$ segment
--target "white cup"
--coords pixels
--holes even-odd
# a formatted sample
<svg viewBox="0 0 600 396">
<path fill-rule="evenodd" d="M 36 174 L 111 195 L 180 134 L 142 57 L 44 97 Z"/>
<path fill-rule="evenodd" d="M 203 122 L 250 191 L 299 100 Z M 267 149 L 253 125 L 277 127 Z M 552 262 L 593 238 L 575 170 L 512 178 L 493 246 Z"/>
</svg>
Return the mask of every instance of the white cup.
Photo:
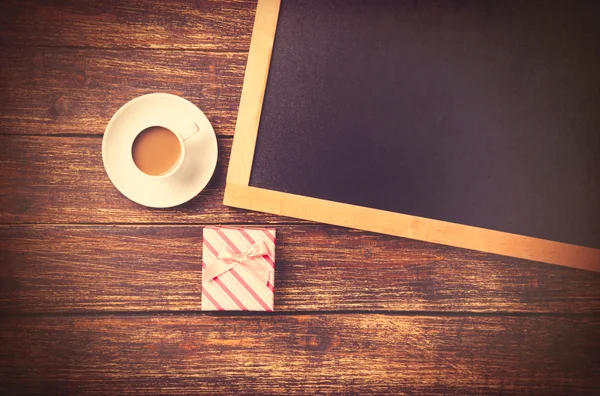
<svg viewBox="0 0 600 396">
<path fill-rule="evenodd" d="M 196 122 L 192 121 L 182 122 L 174 123 L 177 125 L 170 125 L 173 123 L 154 123 L 144 128 L 137 133 L 131 143 L 131 161 L 135 162 L 133 158 L 133 146 L 137 137 L 141 133 L 145 130 L 152 127 L 161 127 L 166 129 L 173 133 L 178 139 L 180 146 L 180 155 L 178 161 L 169 172 L 159 175 L 151 175 L 144 172 L 136 165 L 135 167 L 141 174 L 147 178 L 154 179 L 154 180 L 165 179 L 175 174 L 182 166 L 186 154 L 185 143 L 188 139 L 197 134 L 200 130 L 200 128 Z"/>
</svg>

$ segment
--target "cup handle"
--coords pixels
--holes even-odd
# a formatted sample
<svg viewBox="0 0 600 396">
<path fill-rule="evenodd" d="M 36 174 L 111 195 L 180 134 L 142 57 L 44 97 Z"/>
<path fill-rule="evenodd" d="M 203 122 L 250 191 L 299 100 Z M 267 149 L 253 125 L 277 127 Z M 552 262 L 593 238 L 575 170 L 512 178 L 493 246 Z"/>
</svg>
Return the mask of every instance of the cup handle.
<svg viewBox="0 0 600 396">
<path fill-rule="evenodd" d="M 200 131 L 200 127 L 197 123 L 192 121 L 189 125 L 185 127 L 180 129 L 180 135 L 183 141 L 185 141 Z"/>
</svg>

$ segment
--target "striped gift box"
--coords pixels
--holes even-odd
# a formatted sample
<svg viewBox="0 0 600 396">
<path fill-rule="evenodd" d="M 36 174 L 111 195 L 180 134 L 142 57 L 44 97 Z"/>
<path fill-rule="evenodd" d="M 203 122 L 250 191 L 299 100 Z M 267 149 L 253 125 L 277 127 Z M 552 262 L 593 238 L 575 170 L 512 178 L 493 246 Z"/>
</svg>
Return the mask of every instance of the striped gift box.
<svg viewBox="0 0 600 396">
<path fill-rule="evenodd" d="M 263 229 L 216 227 L 205 227 L 203 231 L 203 271 L 202 310 L 211 311 L 233 310 L 250 311 L 273 311 L 274 297 L 275 250 L 276 234 L 275 229 Z"/>
</svg>

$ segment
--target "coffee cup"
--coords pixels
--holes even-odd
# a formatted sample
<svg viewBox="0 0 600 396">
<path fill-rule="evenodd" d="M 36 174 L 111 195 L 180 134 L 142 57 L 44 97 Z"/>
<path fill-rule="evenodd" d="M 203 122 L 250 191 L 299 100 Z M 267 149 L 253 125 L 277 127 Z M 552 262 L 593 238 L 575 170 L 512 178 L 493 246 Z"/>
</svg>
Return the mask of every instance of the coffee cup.
<svg viewBox="0 0 600 396">
<path fill-rule="evenodd" d="M 192 121 L 180 123 L 174 127 L 170 125 L 161 125 L 161 123 L 156 123 L 141 130 L 135 137 L 131 145 L 131 153 L 132 159 L 137 169 L 145 176 L 152 179 L 162 179 L 170 177 L 180 169 L 186 155 L 185 142 L 200 131 L 199 125 Z"/>
<path fill-rule="evenodd" d="M 198 107 L 189 101 L 176 95 L 161 93 L 152 93 L 135 98 L 124 105 L 113 115 L 106 128 L 102 142 L 102 160 L 109 178 L 118 190 L 133 201 L 146 206 L 160 208 L 172 207 L 189 201 L 204 189 L 215 171 L 218 154 L 217 140 L 213 129 L 208 119 Z"/>
</svg>

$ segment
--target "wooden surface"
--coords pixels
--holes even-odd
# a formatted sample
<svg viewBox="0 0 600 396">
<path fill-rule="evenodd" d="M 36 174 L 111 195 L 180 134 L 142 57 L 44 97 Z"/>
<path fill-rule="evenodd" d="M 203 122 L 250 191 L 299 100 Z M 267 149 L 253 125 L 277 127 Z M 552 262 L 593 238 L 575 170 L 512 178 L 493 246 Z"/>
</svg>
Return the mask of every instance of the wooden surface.
<svg viewBox="0 0 600 396">
<path fill-rule="evenodd" d="M 22 390 L 83 394 L 169 394 L 190 392 L 214 395 L 225 389 L 235 394 L 286 393 L 291 390 L 326 393 L 355 392 L 361 394 L 399 393 L 412 394 L 524 393 L 529 394 L 594 393 L 598 359 L 581 359 L 591 353 L 598 353 L 597 333 L 600 329 L 599 319 L 540 317 L 493 317 L 459 316 L 454 317 L 339 314 L 260 316 L 163 315 L 10 318 L 5 321 L 0 339 L 6 346 L 0 350 L 0 358 L 13 362 L 6 370 L 6 385 Z"/>
<path fill-rule="evenodd" d="M 221 1 L 129 2 L 105 1 L 83 2 L 53 0 L 3 2 L 0 6 L 0 316 L 0 390 L 2 394 L 156 394 L 357 393 L 432 394 L 600 394 L 600 274 L 229 208 L 222 205 L 226 171 L 256 2 Z M 207 190 L 182 207 L 163 210 L 146 209 L 126 199 L 111 184 L 103 169 L 100 152 L 103 129 L 115 110 L 137 95 L 157 91 L 176 93 L 191 100 L 205 111 L 219 136 L 220 154 L 218 169 Z M 275 225 L 278 237 L 274 314 L 209 314 L 201 312 L 201 230 L 206 224 Z"/>
</svg>

